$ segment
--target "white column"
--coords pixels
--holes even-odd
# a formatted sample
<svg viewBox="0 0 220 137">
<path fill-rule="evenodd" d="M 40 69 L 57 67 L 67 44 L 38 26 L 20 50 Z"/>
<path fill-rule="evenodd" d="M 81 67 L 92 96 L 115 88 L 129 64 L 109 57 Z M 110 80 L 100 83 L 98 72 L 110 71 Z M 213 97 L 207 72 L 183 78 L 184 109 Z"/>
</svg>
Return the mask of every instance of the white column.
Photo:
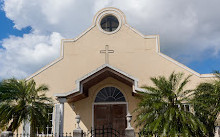
<svg viewBox="0 0 220 137">
<path fill-rule="evenodd" d="M 66 98 L 57 98 L 58 102 L 59 100 L 60 106 L 60 113 L 59 117 L 60 115 L 59 122 L 59 134 L 63 134 L 64 119 L 64 103 L 66 102 Z"/>
<path fill-rule="evenodd" d="M 24 120 L 23 123 L 23 129 L 22 133 L 25 135 L 29 134 L 30 136 L 30 121 L 28 120 Z"/>
</svg>

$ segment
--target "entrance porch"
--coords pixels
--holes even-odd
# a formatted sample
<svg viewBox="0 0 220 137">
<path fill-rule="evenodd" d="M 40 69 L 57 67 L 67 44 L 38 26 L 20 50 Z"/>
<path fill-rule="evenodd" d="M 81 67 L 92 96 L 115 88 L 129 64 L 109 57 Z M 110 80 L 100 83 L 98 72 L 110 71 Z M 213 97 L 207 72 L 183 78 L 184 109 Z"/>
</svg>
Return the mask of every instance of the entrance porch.
<svg viewBox="0 0 220 137">
<path fill-rule="evenodd" d="M 109 65 L 105 65 L 90 73 L 85 76 L 77 81 L 78 88 L 73 91 L 61 94 L 56 94 L 57 100 L 61 103 L 57 105 L 56 114 L 56 118 L 60 122 L 55 124 L 55 132 L 60 132 L 71 130 L 76 128 L 77 122 L 73 119 L 76 115 L 80 115 L 81 119 L 80 126 L 83 131 L 87 131 L 91 129 L 100 128 L 104 127 L 109 128 L 115 129 L 121 134 L 125 134 L 125 129 L 130 128 L 132 129 L 129 122 L 127 124 L 126 116 L 129 112 L 133 112 L 136 107 L 139 100 L 135 97 L 137 91 L 141 91 L 142 89 L 137 88 L 137 80 L 129 75 Z M 134 127 L 134 122 L 132 119 L 131 124 Z M 135 117 L 134 113 L 131 114 Z"/>
</svg>

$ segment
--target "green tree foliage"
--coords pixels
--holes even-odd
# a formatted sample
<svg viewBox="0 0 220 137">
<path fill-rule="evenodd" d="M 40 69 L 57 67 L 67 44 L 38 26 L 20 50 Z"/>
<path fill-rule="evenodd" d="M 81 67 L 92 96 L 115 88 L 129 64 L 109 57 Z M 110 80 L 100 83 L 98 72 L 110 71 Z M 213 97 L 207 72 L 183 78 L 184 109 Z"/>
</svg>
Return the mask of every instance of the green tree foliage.
<svg viewBox="0 0 220 137">
<path fill-rule="evenodd" d="M 154 86 L 144 86 L 143 88 L 148 91 L 144 93 L 140 93 L 140 102 L 136 111 L 137 113 L 136 122 L 136 126 L 141 127 L 142 131 L 145 136 L 151 136 L 155 135 L 160 136 L 181 136 L 185 137 L 194 136 L 200 136 L 197 134 L 200 130 L 203 135 L 206 133 L 206 129 L 203 123 L 199 119 L 195 117 L 193 113 L 184 110 L 184 103 L 187 103 L 192 92 L 191 90 L 184 90 L 185 85 L 189 82 L 190 75 L 183 79 L 184 74 L 180 73 L 174 73 L 174 72 L 167 78 L 163 76 L 155 77 L 151 78 L 152 82 L 153 82 Z"/>
<path fill-rule="evenodd" d="M 4 80 L 1 82 L 0 89 L 0 124 L 1 122 L 0 127 L 2 129 L 6 129 L 9 131 L 14 131 L 20 126 L 23 121 L 30 121 L 31 131 L 31 135 L 35 135 L 33 134 L 36 133 L 38 127 L 41 130 L 46 127 L 49 121 L 47 111 L 49 107 L 52 107 L 52 99 L 45 96 L 46 91 L 48 91 L 48 87 L 45 85 L 41 85 L 37 87 L 36 88 L 36 84 L 34 80 L 30 80 L 28 81 L 24 80 L 8 79 L 9 80 Z"/>
<path fill-rule="evenodd" d="M 212 81 L 200 83 L 197 87 L 195 91 L 195 94 L 192 104 L 194 104 L 195 114 L 195 116 L 199 117 L 200 120 L 205 124 L 208 131 L 208 135 L 206 136 L 214 136 L 215 128 L 215 127 L 217 123 L 215 123 L 217 119 L 218 115 L 220 115 L 220 73 L 216 71 L 216 79 Z"/>
</svg>

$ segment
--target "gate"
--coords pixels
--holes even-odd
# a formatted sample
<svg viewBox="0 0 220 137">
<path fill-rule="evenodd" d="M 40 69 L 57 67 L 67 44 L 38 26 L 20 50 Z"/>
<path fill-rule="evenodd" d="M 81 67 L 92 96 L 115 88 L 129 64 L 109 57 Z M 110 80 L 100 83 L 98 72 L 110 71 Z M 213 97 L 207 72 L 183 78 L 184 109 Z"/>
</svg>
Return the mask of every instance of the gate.
<svg viewBox="0 0 220 137">
<path fill-rule="evenodd" d="M 115 129 L 114 129 L 111 127 L 106 127 L 102 126 L 104 127 L 91 129 L 91 133 L 90 131 L 91 135 L 91 137 L 125 137 L 125 135 L 121 133 Z"/>
</svg>

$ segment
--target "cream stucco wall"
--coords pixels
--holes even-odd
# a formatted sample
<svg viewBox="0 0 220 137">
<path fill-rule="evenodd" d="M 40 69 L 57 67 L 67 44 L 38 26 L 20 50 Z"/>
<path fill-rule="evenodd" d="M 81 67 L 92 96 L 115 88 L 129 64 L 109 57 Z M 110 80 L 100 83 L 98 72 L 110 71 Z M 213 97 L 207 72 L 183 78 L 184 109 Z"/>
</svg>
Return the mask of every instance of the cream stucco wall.
<svg viewBox="0 0 220 137">
<path fill-rule="evenodd" d="M 183 72 L 187 75 L 192 75 L 190 84 L 186 85 L 189 90 L 195 88 L 198 83 L 209 80 L 214 78 L 206 77 L 201 77 L 201 75 L 181 64 L 176 62 L 168 57 L 166 59 L 163 54 L 159 52 L 159 36 L 153 35 L 145 36 L 136 31 L 128 25 L 127 26 L 125 18 L 121 11 L 113 8 L 100 10 L 94 18 L 94 22 L 90 28 L 76 39 L 62 40 L 62 46 L 61 56 L 58 60 L 42 69 L 31 76 L 27 79 L 33 78 L 38 84 L 44 83 L 48 85 L 50 90 L 47 94 L 55 99 L 54 94 L 59 93 L 63 93 L 71 91 L 76 88 L 76 80 L 80 78 L 104 64 L 105 64 L 105 55 L 99 52 L 105 48 L 105 45 L 109 45 L 109 49 L 114 50 L 114 53 L 109 54 L 109 63 L 110 65 L 123 71 L 139 80 L 138 86 L 140 87 L 144 85 L 152 85 L 150 78 L 151 77 L 162 75 L 169 76 L 173 71 L 178 72 Z M 132 89 L 126 85 L 112 78 L 108 78 L 89 89 L 89 97 L 74 103 L 74 105 L 70 104 L 65 104 L 64 119 L 64 132 L 71 132 L 76 126 L 75 120 L 74 120 L 76 113 L 81 115 L 82 121 L 81 126 L 84 129 L 89 129 L 92 125 L 92 105 L 96 92 L 103 87 L 107 85 L 113 85 L 119 88 L 125 95 L 128 102 L 129 111 L 132 112 L 137 104 L 138 100 L 131 96 Z M 116 33 L 110 34 L 106 34 L 97 27 L 97 20 L 102 12 L 113 12 L 121 18 L 121 28 Z"/>
<path fill-rule="evenodd" d="M 156 51 L 156 38 L 151 38 L 145 39 L 136 33 L 135 33 L 128 27 L 125 24 L 117 33 L 110 35 L 105 34 L 96 27 L 93 28 L 78 40 L 74 42 L 64 41 L 64 52 L 63 59 L 51 66 L 34 77 L 33 77 L 37 83 L 46 83 L 50 86 L 50 91 L 49 95 L 52 96 L 56 93 L 63 93 L 75 89 L 76 85 L 75 81 L 85 75 L 99 67 L 105 63 L 105 54 L 100 54 L 100 50 L 104 50 L 105 45 L 109 45 L 110 49 L 114 50 L 114 53 L 110 54 L 109 64 L 131 75 L 139 80 L 139 86 L 146 84 L 150 84 L 151 82 L 149 78 L 153 76 L 163 75 L 167 76 L 174 71 L 179 72 L 183 72 L 187 75 L 192 75 L 192 82 L 189 88 L 194 88 L 196 84 L 206 79 L 195 75 L 187 70 L 160 56 Z"/>
</svg>

